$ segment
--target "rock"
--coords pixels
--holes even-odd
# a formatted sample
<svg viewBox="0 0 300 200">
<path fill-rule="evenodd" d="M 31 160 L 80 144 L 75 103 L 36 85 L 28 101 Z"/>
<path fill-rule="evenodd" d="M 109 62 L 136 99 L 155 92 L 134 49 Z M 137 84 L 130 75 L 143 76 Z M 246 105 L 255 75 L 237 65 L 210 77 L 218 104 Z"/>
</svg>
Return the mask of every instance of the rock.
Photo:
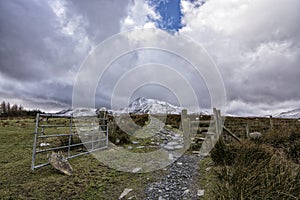
<svg viewBox="0 0 300 200">
<path fill-rule="evenodd" d="M 207 172 L 211 170 L 211 167 L 208 167 L 204 170 Z"/>
<path fill-rule="evenodd" d="M 209 156 L 209 153 L 201 153 L 198 155 L 202 158 L 205 158 Z"/>
<path fill-rule="evenodd" d="M 162 147 L 165 148 L 167 150 L 174 150 L 174 147 L 166 145 Z"/>
<path fill-rule="evenodd" d="M 262 133 L 258 132 L 252 132 L 250 133 L 249 134 L 249 138 L 252 139 L 257 139 L 261 137 L 262 137 Z"/>
<path fill-rule="evenodd" d="M 179 150 L 177 149 L 182 149 L 184 147 L 181 145 L 178 145 L 174 146 L 174 149 Z"/>
<path fill-rule="evenodd" d="M 166 144 L 169 146 L 174 146 L 178 145 L 178 143 L 173 141 Z"/>
<path fill-rule="evenodd" d="M 170 159 L 168 160 L 173 160 L 174 158 L 173 154 L 169 154 L 168 158 Z"/>
<path fill-rule="evenodd" d="M 168 129 L 172 129 L 172 127 L 173 126 L 169 125 L 164 126 Z"/>
<path fill-rule="evenodd" d="M 130 150 L 134 147 L 131 146 L 126 147 Z"/>
<path fill-rule="evenodd" d="M 139 144 L 139 142 L 137 141 L 132 141 L 132 144 Z"/>
<path fill-rule="evenodd" d="M 50 144 L 48 143 L 42 143 L 41 142 L 40 147 L 50 146 Z"/>
<path fill-rule="evenodd" d="M 120 200 L 125 197 L 128 193 L 132 191 L 134 189 L 129 188 L 125 188 L 123 192 L 121 194 L 118 199 Z"/>
<path fill-rule="evenodd" d="M 204 196 L 204 190 L 198 190 L 197 192 L 197 196 L 201 197 Z"/>
<path fill-rule="evenodd" d="M 140 168 L 135 168 L 131 171 L 134 173 L 136 173 L 142 169 Z"/>
<path fill-rule="evenodd" d="M 183 196 L 184 195 L 188 194 L 190 190 L 188 189 L 187 189 L 183 192 Z"/>
<path fill-rule="evenodd" d="M 55 153 L 53 151 L 49 158 L 49 163 L 56 169 L 67 175 L 71 175 L 73 171 L 73 169 L 71 165 L 70 165 L 68 161 L 62 154 L 58 153 Z"/>
</svg>

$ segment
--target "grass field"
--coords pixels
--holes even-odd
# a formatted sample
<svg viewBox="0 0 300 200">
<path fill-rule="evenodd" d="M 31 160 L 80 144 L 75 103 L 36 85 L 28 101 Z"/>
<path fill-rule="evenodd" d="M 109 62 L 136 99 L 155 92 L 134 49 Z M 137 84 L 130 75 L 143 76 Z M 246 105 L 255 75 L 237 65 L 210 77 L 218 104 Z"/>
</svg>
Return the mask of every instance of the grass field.
<svg viewBox="0 0 300 200">
<path fill-rule="evenodd" d="M 245 135 L 245 123 L 257 124 L 257 128 L 265 130 L 263 138 L 253 141 L 243 140 L 242 143 L 219 144 L 214 150 L 212 156 L 205 159 L 200 167 L 201 179 L 199 188 L 204 188 L 206 192 L 203 199 L 275 199 L 279 197 L 283 199 L 299 199 L 300 193 L 300 175 L 299 171 L 300 143 L 300 130 L 298 121 L 274 120 L 277 127 L 272 130 L 266 129 L 269 120 L 230 118 L 224 123 L 236 134 L 240 136 Z M 162 170 L 140 174 L 127 173 L 114 170 L 103 165 L 91 155 L 86 155 L 68 160 L 74 169 L 72 176 L 63 175 L 49 165 L 34 171 L 30 169 L 33 140 L 33 134 L 35 126 L 34 119 L 13 119 L 7 120 L 1 119 L 0 124 L 0 199 L 117 199 L 125 188 L 130 188 L 134 190 L 129 194 L 135 199 L 144 199 L 144 189 L 148 183 L 157 181 L 166 172 Z M 178 115 L 166 122 L 174 126 L 178 125 Z M 142 116 L 141 125 L 148 117 Z"/>
<path fill-rule="evenodd" d="M 91 155 L 87 155 L 69 160 L 74 169 L 73 176 L 65 176 L 49 166 L 38 169 L 33 172 L 30 168 L 33 140 L 33 134 L 35 126 L 34 119 L 17 119 L 12 120 L 0 120 L 0 139 L 1 143 L 0 150 L 0 198 L 3 199 L 117 199 L 125 188 L 131 188 L 135 191 L 129 193 L 137 199 L 143 199 L 143 190 L 148 182 L 152 182 L 164 172 L 158 171 L 145 174 L 136 174 L 121 172 L 109 168 L 103 165 Z"/>
</svg>

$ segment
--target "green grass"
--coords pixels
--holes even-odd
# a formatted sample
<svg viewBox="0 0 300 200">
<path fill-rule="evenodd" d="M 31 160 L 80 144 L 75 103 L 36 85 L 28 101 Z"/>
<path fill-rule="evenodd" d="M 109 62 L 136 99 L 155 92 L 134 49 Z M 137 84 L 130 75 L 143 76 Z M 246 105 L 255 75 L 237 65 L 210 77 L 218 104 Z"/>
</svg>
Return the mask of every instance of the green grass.
<svg viewBox="0 0 300 200">
<path fill-rule="evenodd" d="M 117 199 L 125 188 L 130 188 L 134 190 L 129 194 L 135 199 L 144 199 L 144 190 L 147 184 L 159 180 L 165 172 L 164 170 L 141 174 L 136 174 L 117 171 L 102 164 L 90 154 L 68 160 L 75 170 L 72 176 L 65 176 L 50 166 L 43 167 L 34 171 L 30 170 L 33 139 L 33 134 L 35 126 L 34 119 L 22 119 L 0 120 L 0 199 Z M 199 189 L 205 189 L 205 195 L 203 199 L 295 199 L 300 196 L 299 150 L 300 138 L 299 125 L 280 128 L 279 124 L 276 129 L 267 131 L 260 140 L 243 142 L 242 145 L 233 143 L 217 145 L 211 157 L 201 162 L 200 171 L 201 176 Z M 120 138 L 121 144 L 126 147 L 130 145 L 134 147 L 142 145 L 148 146 L 152 142 L 147 139 L 140 139 L 137 145 L 129 144 L 134 139 L 125 135 Z M 232 127 L 236 127 L 236 131 L 245 129 L 244 124 L 240 125 L 243 119 L 229 117 L 227 122 L 231 123 Z M 180 116 L 168 116 L 166 124 L 171 124 L 173 128 L 179 128 Z M 148 116 L 132 116 L 141 126 L 148 120 Z M 139 149 L 133 148 L 131 152 L 149 152 L 153 149 Z M 116 126 L 111 128 L 116 130 L 116 135 L 120 136 L 121 132 Z M 210 166 L 211 170 L 205 170 Z M 250 118 L 245 120 L 249 122 Z"/>
<path fill-rule="evenodd" d="M 214 200 L 214 191 L 212 190 L 214 185 L 216 182 L 216 177 L 213 170 L 214 163 L 210 157 L 208 157 L 206 158 L 200 162 L 200 168 L 199 166 L 200 174 L 200 188 L 204 190 L 205 190 L 204 196 L 201 198 L 204 200 Z"/>
<path fill-rule="evenodd" d="M 33 139 L 33 134 L 35 126 L 34 119 L 20 119 L 16 120 L 0 120 L 0 139 L 1 143 L 0 150 L 0 195 L 1 199 L 117 199 L 125 188 L 132 188 L 134 191 L 129 194 L 139 199 L 143 198 L 143 191 L 147 183 L 152 182 L 161 175 L 162 171 L 158 171 L 150 173 L 140 174 L 135 174 L 122 172 L 111 169 L 103 165 L 91 155 L 86 155 L 68 160 L 74 169 L 72 176 L 65 176 L 50 166 L 43 167 L 34 171 L 30 170 Z M 20 124 L 23 124 L 21 128 Z"/>
</svg>

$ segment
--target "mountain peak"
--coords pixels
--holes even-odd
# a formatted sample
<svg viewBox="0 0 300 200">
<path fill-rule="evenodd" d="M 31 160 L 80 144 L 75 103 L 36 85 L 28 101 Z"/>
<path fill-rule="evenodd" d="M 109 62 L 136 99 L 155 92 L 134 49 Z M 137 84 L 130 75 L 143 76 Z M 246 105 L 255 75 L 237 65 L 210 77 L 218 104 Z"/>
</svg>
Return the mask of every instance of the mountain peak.
<svg viewBox="0 0 300 200">
<path fill-rule="evenodd" d="M 156 99 L 148 99 L 144 97 L 139 97 L 130 103 L 129 107 L 127 108 L 126 109 L 128 113 L 134 113 L 145 114 L 156 113 L 154 114 L 161 113 L 178 114 L 181 112 L 182 108 L 177 106 L 175 106 L 167 102 L 158 100 Z"/>
</svg>

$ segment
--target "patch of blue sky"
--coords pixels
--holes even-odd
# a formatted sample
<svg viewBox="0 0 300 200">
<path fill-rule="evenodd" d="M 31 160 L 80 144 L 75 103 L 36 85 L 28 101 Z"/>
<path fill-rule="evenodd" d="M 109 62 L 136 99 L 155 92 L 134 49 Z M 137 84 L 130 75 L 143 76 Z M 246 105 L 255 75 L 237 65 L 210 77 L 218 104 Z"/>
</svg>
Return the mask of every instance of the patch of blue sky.
<svg viewBox="0 0 300 200">
<path fill-rule="evenodd" d="M 151 19 L 151 17 L 148 19 L 156 23 L 157 27 L 168 31 L 171 32 L 177 31 L 183 27 L 182 23 L 181 22 L 182 14 L 180 6 L 180 0 L 148 0 L 149 5 L 154 8 L 156 13 L 160 15 L 160 19 L 159 20 L 155 19 Z"/>
<path fill-rule="evenodd" d="M 181 0 L 147 0 L 148 4 L 155 9 L 155 12 L 160 15 L 160 19 L 154 19 L 149 16 L 148 17 L 150 21 L 155 22 L 156 26 L 161 29 L 166 30 L 169 32 L 176 32 L 184 26 L 184 24 L 182 24 L 182 19 L 183 15 L 181 11 Z M 207 0 L 187 0 L 194 4 L 194 7 L 197 8 L 203 5 L 206 1 Z"/>
</svg>

